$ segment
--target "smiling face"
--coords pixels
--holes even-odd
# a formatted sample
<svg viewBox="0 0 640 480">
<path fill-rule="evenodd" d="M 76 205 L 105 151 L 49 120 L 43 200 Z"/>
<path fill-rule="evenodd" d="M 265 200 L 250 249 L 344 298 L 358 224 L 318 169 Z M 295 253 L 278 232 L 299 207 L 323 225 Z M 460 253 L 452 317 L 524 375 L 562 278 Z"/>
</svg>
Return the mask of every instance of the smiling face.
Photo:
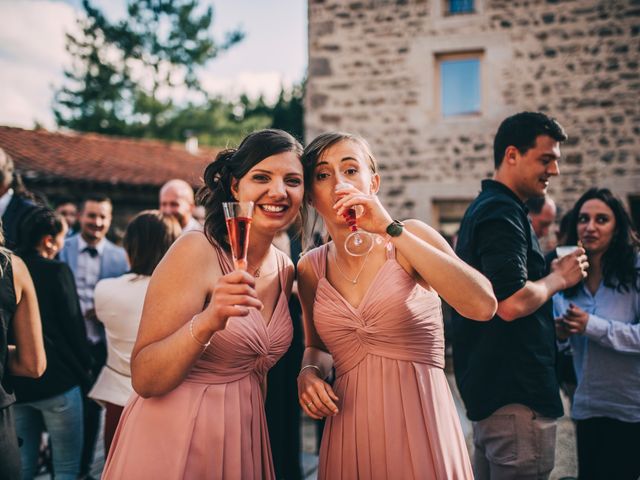
<svg viewBox="0 0 640 480">
<path fill-rule="evenodd" d="M 327 221 L 345 222 L 344 217 L 337 217 L 332 207 L 340 196 L 336 193 L 336 184 L 347 183 L 366 194 L 377 193 L 379 186 L 379 175 L 374 173 L 368 157 L 364 149 L 354 140 L 342 140 L 328 148 L 319 156 L 314 169 L 310 195 L 311 202 L 321 216 Z"/>
<path fill-rule="evenodd" d="M 91 200 L 87 200 L 84 204 L 79 219 L 81 234 L 83 238 L 89 245 L 93 246 L 100 242 L 106 235 L 109 229 L 112 219 L 112 206 L 110 202 L 100 202 Z"/>
<path fill-rule="evenodd" d="M 560 143 L 547 135 L 541 135 L 536 138 L 536 144 L 522 155 L 514 146 L 508 147 L 505 153 L 505 161 L 513 167 L 513 187 L 515 192 L 521 199 L 526 200 L 530 198 L 542 196 L 546 194 L 550 178 L 559 174 Z"/>
<path fill-rule="evenodd" d="M 232 192 L 237 201 L 253 201 L 255 205 L 253 215 L 252 230 L 263 230 L 274 234 L 284 229 L 293 222 L 299 212 L 304 197 L 303 168 L 298 156 L 292 152 L 284 152 L 266 158 L 254 166 L 240 180 L 233 181 Z"/>
<path fill-rule="evenodd" d="M 613 210 L 602 201 L 598 199 L 592 199 L 585 202 L 580 209 L 577 220 L 577 234 L 585 249 L 590 254 L 603 253 L 607 251 L 613 239 L 616 229 L 616 220 Z"/>
</svg>

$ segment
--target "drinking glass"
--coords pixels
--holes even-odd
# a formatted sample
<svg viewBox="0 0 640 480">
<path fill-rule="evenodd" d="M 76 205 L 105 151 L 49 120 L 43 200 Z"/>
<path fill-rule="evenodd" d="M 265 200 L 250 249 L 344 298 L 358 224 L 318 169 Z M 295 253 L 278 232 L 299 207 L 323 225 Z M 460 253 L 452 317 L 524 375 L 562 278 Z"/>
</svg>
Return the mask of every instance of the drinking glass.
<svg viewBox="0 0 640 480">
<path fill-rule="evenodd" d="M 556 252 L 557 258 L 561 258 L 572 253 L 577 249 L 580 247 L 576 245 L 572 245 L 570 246 L 557 246 L 556 248 Z"/>
<path fill-rule="evenodd" d="M 234 266 L 236 270 L 247 270 L 247 257 L 249 238 L 249 234 L 254 206 L 254 202 L 249 201 L 245 202 L 223 202 L 223 207 L 232 255 Z"/>
<path fill-rule="evenodd" d="M 357 223 L 357 216 L 362 214 L 362 206 L 356 206 L 346 210 L 343 215 L 351 231 L 345 241 L 345 249 L 347 253 L 353 256 L 362 256 L 368 254 L 371 250 L 374 243 L 374 239 L 372 234 L 368 232 L 359 229 Z M 338 183 L 335 187 L 335 191 L 338 195 L 341 190 L 348 189 L 350 185 L 345 183 Z"/>
</svg>

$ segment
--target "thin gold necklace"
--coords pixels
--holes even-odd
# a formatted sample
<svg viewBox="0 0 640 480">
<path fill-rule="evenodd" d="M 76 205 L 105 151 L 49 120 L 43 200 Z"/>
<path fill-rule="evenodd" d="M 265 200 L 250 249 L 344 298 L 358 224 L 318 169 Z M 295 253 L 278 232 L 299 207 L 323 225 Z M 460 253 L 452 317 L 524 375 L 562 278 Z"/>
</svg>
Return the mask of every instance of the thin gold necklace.
<svg viewBox="0 0 640 480">
<path fill-rule="evenodd" d="M 371 251 L 370 249 L 365 256 L 362 264 L 357 274 L 354 279 L 349 278 L 348 276 L 344 274 L 338 263 L 337 254 L 337 248 L 334 252 L 334 261 L 337 268 L 340 274 L 348 281 L 354 285 L 356 284 L 366 264 L 366 261 Z"/>
</svg>

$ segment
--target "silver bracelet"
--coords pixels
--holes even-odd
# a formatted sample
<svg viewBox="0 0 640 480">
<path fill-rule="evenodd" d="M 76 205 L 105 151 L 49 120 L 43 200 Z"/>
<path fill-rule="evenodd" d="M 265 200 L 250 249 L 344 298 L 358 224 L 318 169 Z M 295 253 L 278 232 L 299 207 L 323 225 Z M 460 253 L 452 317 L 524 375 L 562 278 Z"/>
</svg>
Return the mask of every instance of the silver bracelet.
<svg viewBox="0 0 640 480">
<path fill-rule="evenodd" d="M 308 365 L 304 365 L 300 370 L 298 376 L 306 369 L 309 368 L 313 368 L 317 370 L 319 374 L 319 375 L 322 379 L 322 373 L 321 369 L 317 366 L 312 364 L 306 364 Z"/>
<path fill-rule="evenodd" d="M 189 331 L 191 335 L 191 336 L 196 343 L 205 349 L 210 346 L 211 342 L 211 338 L 205 343 L 201 343 L 196 337 L 194 334 L 193 329 L 193 325 L 195 317 L 195 316 L 190 320 L 189 327 Z"/>
</svg>

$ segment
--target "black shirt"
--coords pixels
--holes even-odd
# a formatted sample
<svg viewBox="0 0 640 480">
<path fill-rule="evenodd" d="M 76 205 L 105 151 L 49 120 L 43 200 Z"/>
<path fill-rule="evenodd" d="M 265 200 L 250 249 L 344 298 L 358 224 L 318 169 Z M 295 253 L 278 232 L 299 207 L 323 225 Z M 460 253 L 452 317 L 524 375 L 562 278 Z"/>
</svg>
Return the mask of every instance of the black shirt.
<svg viewBox="0 0 640 480">
<path fill-rule="evenodd" d="M 555 333 L 551 299 L 530 315 L 508 322 L 497 316 L 487 322 L 472 321 L 455 312 L 452 319 L 454 332 L 453 346 L 454 368 L 457 384 L 466 407 L 469 419 L 476 421 L 484 419 L 503 406 L 516 403 L 528 406 L 543 416 L 558 418 L 563 412 L 555 370 Z M 535 281 L 545 276 L 545 260 L 527 215 L 527 208 L 507 186 L 494 180 L 483 180 L 481 193 L 468 208 L 461 223 L 456 252 L 466 262 L 484 274 L 491 282 L 498 301 L 506 299 L 523 287 L 527 281 Z"/>
<path fill-rule="evenodd" d="M 15 400 L 10 382 L 11 377 L 8 372 L 8 347 L 12 321 L 17 308 L 12 266 L 10 254 L 4 252 L 0 252 L 0 268 L 2 272 L 0 276 L 0 409 L 11 405 Z"/>
<path fill-rule="evenodd" d="M 14 377 L 12 381 L 18 403 L 42 400 L 62 393 L 77 385 L 88 388 L 90 379 L 91 360 L 84 322 L 80 307 L 73 275 L 67 264 L 42 257 L 33 252 L 22 256 L 33 280 L 41 317 L 45 352 L 47 360 L 47 368 L 41 378 Z"/>
</svg>

